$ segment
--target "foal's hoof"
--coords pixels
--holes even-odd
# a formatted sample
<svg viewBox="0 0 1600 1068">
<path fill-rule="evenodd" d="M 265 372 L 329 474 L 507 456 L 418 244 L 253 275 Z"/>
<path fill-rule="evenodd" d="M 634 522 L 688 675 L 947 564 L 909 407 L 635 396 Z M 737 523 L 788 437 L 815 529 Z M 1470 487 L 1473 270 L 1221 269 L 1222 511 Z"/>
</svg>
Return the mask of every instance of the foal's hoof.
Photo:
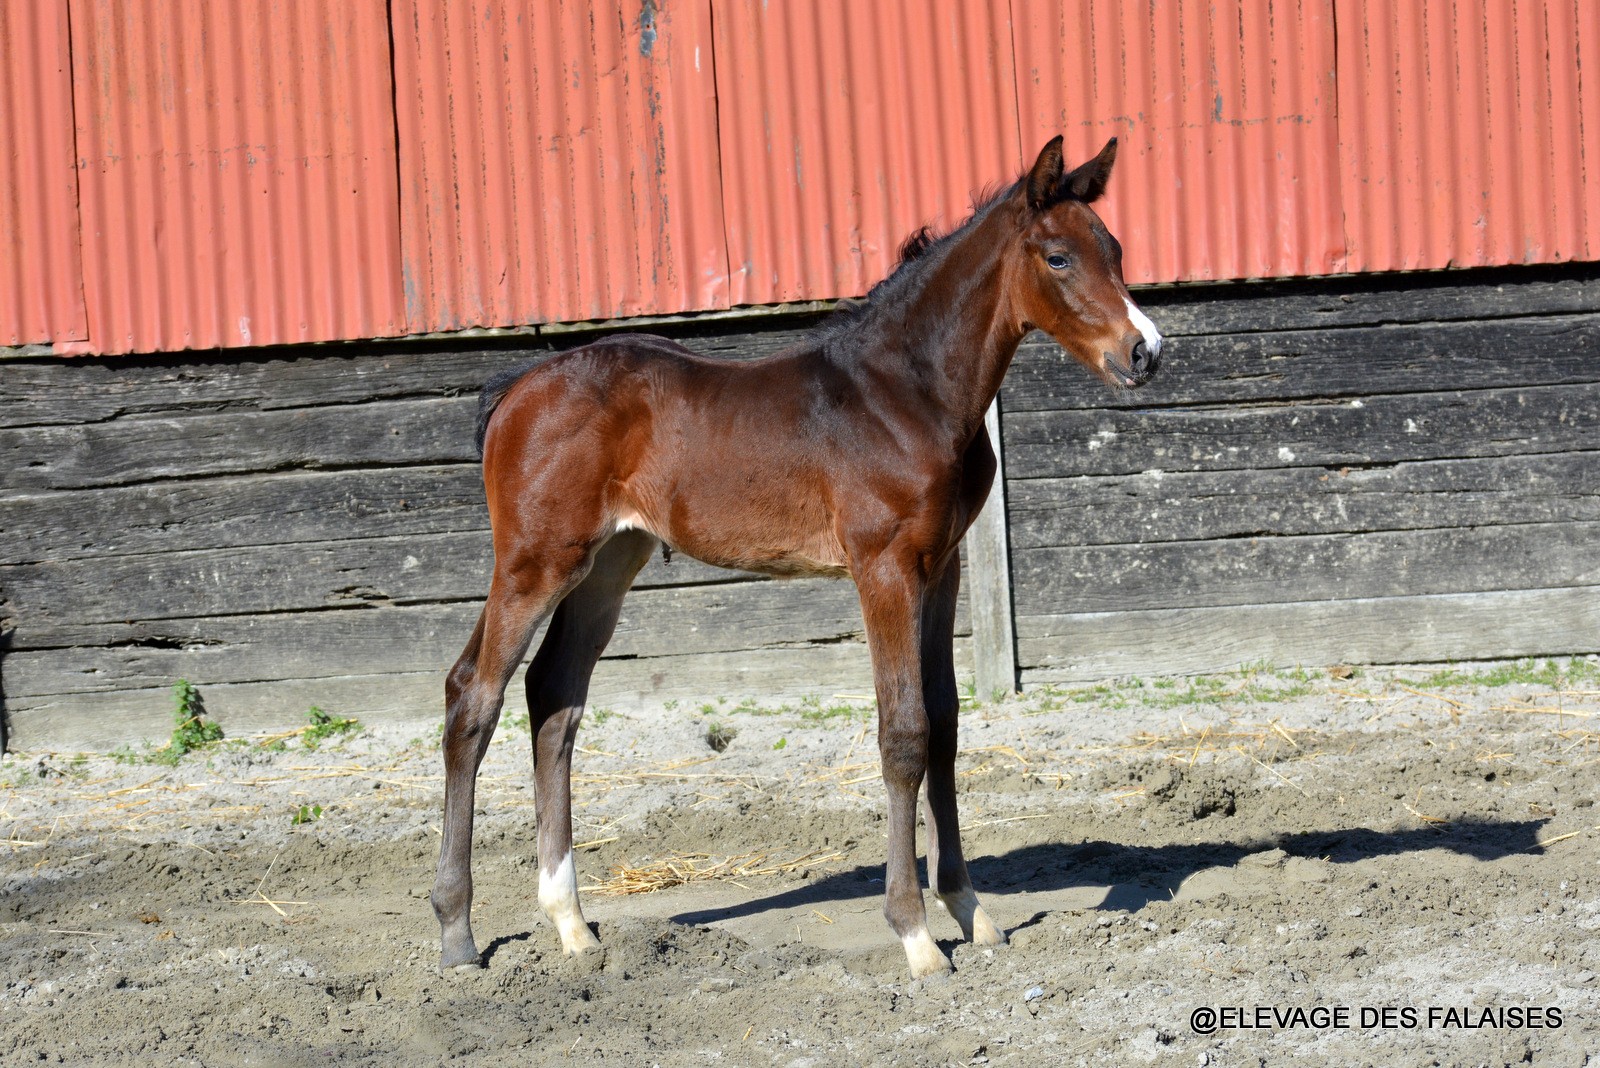
<svg viewBox="0 0 1600 1068">
<path fill-rule="evenodd" d="M 994 946 L 1007 944 L 1007 938 L 1004 932 L 1000 930 L 980 908 L 975 913 L 973 919 L 973 927 L 970 941 L 975 945 Z"/>
<path fill-rule="evenodd" d="M 579 915 L 569 919 L 564 917 L 555 922 L 555 931 L 562 936 L 562 952 L 569 956 L 578 956 L 600 948 L 600 940 Z"/>
<path fill-rule="evenodd" d="M 564 955 L 571 957 L 576 957 L 601 948 L 601 942 L 586 923 L 581 923 L 572 928 L 561 930 Z"/>
<path fill-rule="evenodd" d="M 463 944 L 446 944 L 442 950 L 440 968 L 442 974 L 479 970 L 484 967 L 481 955 L 470 939 Z"/>
<path fill-rule="evenodd" d="M 938 947 L 926 931 L 922 931 L 903 940 L 912 979 L 917 979 L 948 974 L 953 970 L 952 963 Z"/>
</svg>

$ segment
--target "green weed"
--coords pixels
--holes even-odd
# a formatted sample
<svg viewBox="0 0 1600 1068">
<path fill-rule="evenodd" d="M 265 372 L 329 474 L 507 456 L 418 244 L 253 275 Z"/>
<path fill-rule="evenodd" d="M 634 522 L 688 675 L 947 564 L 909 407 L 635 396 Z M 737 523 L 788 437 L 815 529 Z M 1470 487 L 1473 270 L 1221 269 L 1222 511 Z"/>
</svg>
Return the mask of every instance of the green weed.
<svg viewBox="0 0 1600 1068">
<path fill-rule="evenodd" d="M 311 706 L 307 715 L 309 725 L 300 736 L 304 747 L 309 750 L 316 750 L 324 742 L 359 729 L 359 721 L 353 718 L 335 716 L 316 706 Z"/>
<path fill-rule="evenodd" d="M 798 711 L 799 717 L 806 722 L 815 723 L 825 723 L 837 720 L 856 721 L 869 718 L 876 705 L 841 701 L 827 703 L 817 696 L 808 696 L 801 700 Z"/>
<path fill-rule="evenodd" d="M 174 766 L 189 752 L 206 747 L 221 740 L 223 736 L 222 726 L 205 718 L 203 702 L 198 689 L 186 679 L 179 678 L 173 689 L 174 699 L 173 719 L 175 727 L 167 743 L 147 756 L 150 762 Z"/>
<path fill-rule="evenodd" d="M 302 805 L 291 815 L 291 826 L 298 826 L 311 823 L 321 819 L 324 811 L 320 805 Z"/>
<path fill-rule="evenodd" d="M 1533 658 L 1482 667 L 1451 665 L 1435 671 L 1421 679 L 1395 678 L 1400 685 L 1431 688 L 1464 687 L 1494 687 L 1523 684 L 1559 689 L 1600 682 L 1600 665 L 1592 661 L 1573 659 L 1564 664 L 1554 659 Z"/>
</svg>

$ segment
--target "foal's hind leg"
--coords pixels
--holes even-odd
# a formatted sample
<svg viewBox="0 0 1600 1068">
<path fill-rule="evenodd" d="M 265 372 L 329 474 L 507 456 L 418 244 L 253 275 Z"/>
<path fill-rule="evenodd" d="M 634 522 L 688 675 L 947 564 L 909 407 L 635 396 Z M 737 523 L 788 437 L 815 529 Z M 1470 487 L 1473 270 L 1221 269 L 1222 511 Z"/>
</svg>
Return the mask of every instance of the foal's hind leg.
<svg viewBox="0 0 1600 1068">
<path fill-rule="evenodd" d="M 871 655 L 878 705 L 878 743 L 888 805 L 887 852 L 885 870 L 885 917 L 903 944 L 913 979 L 949 971 L 952 965 L 933 940 L 927 926 L 922 890 L 916 869 L 916 829 L 917 795 L 928 766 L 929 723 L 924 704 L 920 658 L 923 602 L 926 590 L 914 547 L 893 547 L 870 558 L 866 553 L 853 554 L 860 563 L 854 568 Z"/>
<path fill-rule="evenodd" d="M 929 879 L 937 899 L 960 926 L 967 941 L 994 946 L 1007 940 L 979 904 L 971 884 L 961 844 L 955 789 L 954 763 L 957 750 L 957 724 L 959 701 L 953 665 L 953 630 L 960 575 L 959 557 L 952 553 L 942 576 L 931 586 L 924 604 L 922 636 L 923 689 L 929 722 L 928 764 L 926 794 L 929 831 L 927 852 Z"/>
<path fill-rule="evenodd" d="M 440 860 L 431 900 L 441 927 L 441 968 L 476 965 L 480 957 L 470 929 L 472 832 L 476 774 L 493 735 L 507 683 L 520 664 L 538 624 L 564 592 L 580 577 L 584 561 L 579 556 L 546 571 L 529 583 L 497 572 L 476 629 L 446 681 L 447 710 L 444 735 L 445 797 Z"/>
<path fill-rule="evenodd" d="M 593 668 L 612 635 L 624 597 L 638 571 L 647 563 L 658 542 L 644 532 L 630 531 L 615 535 L 598 553 L 588 577 L 561 602 L 526 677 L 527 698 L 534 739 L 535 796 L 540 870 L 538 902 L 561 936 L 564 952 L 574 956 L 600 944 L 586 923 L 579 902 L 572 849 L 570 775 L 573 748 Z"/>
</svg>

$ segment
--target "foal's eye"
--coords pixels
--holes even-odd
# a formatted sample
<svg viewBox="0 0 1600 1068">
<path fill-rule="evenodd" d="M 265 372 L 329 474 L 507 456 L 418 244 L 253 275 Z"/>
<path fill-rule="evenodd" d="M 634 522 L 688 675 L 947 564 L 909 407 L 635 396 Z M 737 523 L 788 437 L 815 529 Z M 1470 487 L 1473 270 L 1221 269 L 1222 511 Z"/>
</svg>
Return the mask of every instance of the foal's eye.
<svg viewBox="0 0 1600 1068">
<path fill-rule="evenodd" d="M 1047 256 L 1046 262 L 1052 269 L 1061 270 L 1066 268 L 1069 262 L 1068 258 L 1064 255 L 1058 253 Z"/>
</svg>

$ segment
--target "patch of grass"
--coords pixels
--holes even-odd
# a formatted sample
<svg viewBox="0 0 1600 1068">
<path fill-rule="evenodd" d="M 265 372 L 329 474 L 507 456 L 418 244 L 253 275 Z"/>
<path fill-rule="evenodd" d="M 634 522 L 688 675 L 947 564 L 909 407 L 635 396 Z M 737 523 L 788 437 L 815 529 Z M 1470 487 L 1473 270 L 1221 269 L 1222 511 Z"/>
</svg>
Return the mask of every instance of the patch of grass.
<svg viewBox="0 0 1600 1068">
<path fill-rule="evenodd" d="M 148 755 L 149 762 L 174 766 L 188 753 L 211 745 L 224 738 L 221 725 L 205 718 L 203 702 L 198 689 L 186 679 L 180 678 L 174 686 L 173 732 L 166 745 Z"/>
<path fill-rule="evenodd" d="M 875 703 L 841 701 L 825 702 L 818 696 L 809 696 L 801 700 L 798 710 L 799 717 L 806 722 L 820 724 L 836 721 L 857 721 L 869 718 L 875 708 Z"/>
<path fill-rule="evenodd" d="M 1600 664 L 1582 659 L 1573 659 L 1565 663 L 1552 659 L 1529 658 L 1490 666 L 1452 665 L 1439 669 L 1422 679 L 1395 678 L 1400 685 L 1431 688 L 1461 687 L 1465 688 L 1492 687 L 1522 684 L 1561 689 L 1600 682 Z"/>
<path fill-rule="evenodd" d="M 1264 703 L 1292 700 L 1316 692 L 1318 683 L 1325 677 L 1323 672 L 1302 667 L 1276 669 L 1262 661 L 1243 665 L 1235 672 L 1187 677 L 1129 678 L 1074 688 L 1045 687 L 1032 695 L 1036 714 L 1057 710 L 1069 704 L 1093 704 L 1106 710 L 1121 710 L 1136 706 L 1165 709 L 1194 705 L 1217 705 L 1225 702 L 1246 703 Z"/>
<path fill-rule="evenodd" d="M 354 718 L 336 716 L 325 711 L 317 706 L 311 706 L 307 712 L 308 727 L 302 732 L 301 736 L 304 747 L 309 750 L 316 750 L 322 743 L 342 736 L 359 729 L 359 721 Z"/>
</svg>

